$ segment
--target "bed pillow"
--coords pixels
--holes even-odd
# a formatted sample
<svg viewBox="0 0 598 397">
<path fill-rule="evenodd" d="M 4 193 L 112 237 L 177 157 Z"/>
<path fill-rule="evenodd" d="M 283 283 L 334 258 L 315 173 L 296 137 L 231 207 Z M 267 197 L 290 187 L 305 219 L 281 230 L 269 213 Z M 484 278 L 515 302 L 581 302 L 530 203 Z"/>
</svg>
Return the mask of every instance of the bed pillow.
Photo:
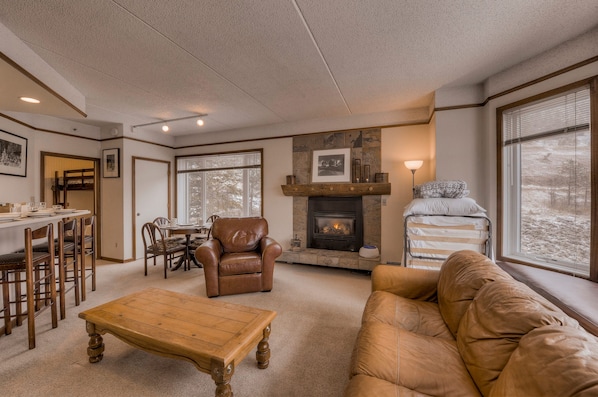
<svg viewBox="0 0 598 397">
<path fill-rule="evenodd" d="M 415 214 L 440 215 L 455 215 L 460 216 L 477 214 L 487 212 L 484 208 L 478 205 L 474 199 L 466 197 L 454 199 L 452 198 L 431 198 L 427 199 L 415 198 L 405 209 L 404 216 Z"/>
<path fill-rule="evenodd" d="M 466 182 L 461 180 L 455 180 L 451 181 L 435 181 L 427 182 L 423 184 L 415 186 L 415 198 L 458 198 L 467 197 L 469 193 Z"/>
</svg>

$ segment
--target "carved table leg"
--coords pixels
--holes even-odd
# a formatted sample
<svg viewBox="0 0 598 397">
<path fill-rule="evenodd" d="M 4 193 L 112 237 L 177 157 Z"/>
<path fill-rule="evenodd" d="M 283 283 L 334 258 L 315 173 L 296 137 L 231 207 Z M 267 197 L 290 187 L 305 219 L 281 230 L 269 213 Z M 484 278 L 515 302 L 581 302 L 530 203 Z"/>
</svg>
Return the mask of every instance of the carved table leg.
<svg viewBox="0 0 598 397">
<path fill-rule="evenodd" d="M 256 353 L 257 364 L 259 369 L 265 369 L 269 366 L 270 352 L 269 343 L 268 343 L 271 330 L 271 325 L 268 325 L 263 331 L 263 339 L 259 342 Z"/>
<path fill-rule="evenodd" d="M 88 322 L 86 324 L 86 329 L 90 338 L 88 346 L 87 351 L 89 358 L 89 363 L 96 363 L 101 361 L 103 357 L 104 347 L 103 340 L 102 336 L 97 333 L 95 329 L 95 324 Z"/>
<path fill-rule="evenodd" d="M 224 367 L 221 362 L 212 361 L 212 365 L 211 373 L 212 377 L 216 384 L 215 397 L 233 397 L 232 388 L 231 390 L 230 381 L 234 372 L 234 367 L 233 363 L 229 364 L 228 366 Z"/>
</svg>

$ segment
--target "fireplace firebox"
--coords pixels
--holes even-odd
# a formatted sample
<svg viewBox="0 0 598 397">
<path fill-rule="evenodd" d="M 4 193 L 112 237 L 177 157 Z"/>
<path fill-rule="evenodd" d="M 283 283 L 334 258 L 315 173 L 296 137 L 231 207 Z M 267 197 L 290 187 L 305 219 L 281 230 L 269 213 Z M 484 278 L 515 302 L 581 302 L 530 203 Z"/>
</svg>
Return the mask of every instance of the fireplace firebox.
<svg viewBox="0 0 598 397">
<path fill-rule="evenodd" d="M 356 252 L 363 244 L 363 222 L 362 197 L 310 197 L 308 203 L 307 236 L 307 248 L 325 249 Z"/>
</svg>

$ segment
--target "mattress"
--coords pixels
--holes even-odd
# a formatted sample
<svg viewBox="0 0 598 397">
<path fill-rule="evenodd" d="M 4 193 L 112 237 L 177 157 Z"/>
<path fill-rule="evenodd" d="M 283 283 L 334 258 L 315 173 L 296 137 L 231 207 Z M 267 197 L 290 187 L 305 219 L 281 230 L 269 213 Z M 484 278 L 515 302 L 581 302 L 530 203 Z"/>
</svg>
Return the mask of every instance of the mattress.
<svg viewBox="0 0 598 397">
<path fill-rule="evenodd" d="M 404 261 L 404 266 L 411 267 L 438 269 L 451 253 L 460 250 L 473 250 L 492 258 L 491 229 L 490 220 L 482 213 L 465 216 L 445 215 L 409 215 L 405 216 Z"/>
</svg>

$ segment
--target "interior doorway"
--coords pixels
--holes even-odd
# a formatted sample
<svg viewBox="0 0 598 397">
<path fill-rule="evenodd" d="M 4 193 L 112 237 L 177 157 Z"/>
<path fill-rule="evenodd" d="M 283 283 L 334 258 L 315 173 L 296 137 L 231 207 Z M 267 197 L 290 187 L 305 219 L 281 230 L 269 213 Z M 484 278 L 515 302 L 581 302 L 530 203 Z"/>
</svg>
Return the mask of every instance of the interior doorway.
<svg viewBox="0 0 598 397">
<path fill-rule="evenodd" d="M 101 235 L 100 194 L 99 174 L 100 170 L 100 159 L 96 158 L 46 152 L 41 152 L 41 161 L 40 200 L 47 203 L 47 206 L 62 205 L 66 208 L 82 210 L 87 210 L 96 215 L 97 235 Z M 98 239 L 96 252 L 101 252 L 100 238 Z"/>
</svg>

